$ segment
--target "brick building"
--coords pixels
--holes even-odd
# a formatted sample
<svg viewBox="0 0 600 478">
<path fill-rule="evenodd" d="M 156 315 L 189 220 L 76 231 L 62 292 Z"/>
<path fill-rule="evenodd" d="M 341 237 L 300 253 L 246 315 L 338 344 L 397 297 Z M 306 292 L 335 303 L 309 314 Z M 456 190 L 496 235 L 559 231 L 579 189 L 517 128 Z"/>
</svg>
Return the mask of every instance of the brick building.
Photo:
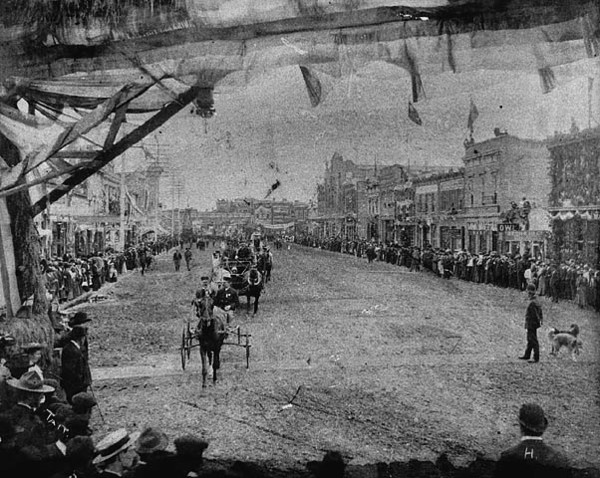
<svg viewBox="0 0 600 478">
<path fill-rule="evenodd" d="M 551 245 L 552 257 L 559 261 L 574 260 L 578 262 L 599 266 L 600 262 L 599 238 L 600 234 L 600 163 L 599 155 L 600 147 L 600 127 L 580 131 L 574 124 L 569 134 L 556 134 L 547 141 L 550 154 L 550 172 L 551 190 L 549 202 L 549 210 L 552 215 L 553 240 Z"/>
<path fill-rule="evenodd" d="M 535 257 L 545 256 L 548 246 L 550 227 L 547 209 L 550 190 L 549 163 L 549 155 L 545 142 L 518 138 L 509 134 L 496 132 L 496 137 L 477 143 L 465 142 L 464 171 L 464 213 L 457 217 L 466 227 L 465 246 L 470 252 L 495 251 L 506 253 L 522 253 L 528 248 Z"/>
</svg>

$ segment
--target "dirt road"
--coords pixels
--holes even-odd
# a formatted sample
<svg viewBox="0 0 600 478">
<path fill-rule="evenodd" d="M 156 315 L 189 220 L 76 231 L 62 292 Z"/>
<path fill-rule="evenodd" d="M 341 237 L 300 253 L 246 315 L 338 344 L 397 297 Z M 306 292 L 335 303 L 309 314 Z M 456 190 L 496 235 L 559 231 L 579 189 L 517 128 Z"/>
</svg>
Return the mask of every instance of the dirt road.
<svg viewBox="0 0 600 478">
<path fill-rule="evenodd" d="M 355 464 L 434 458 L 444 450 L 459 464 L 479 454 L 493 458 L 519 435 L 515 415 L 521 403 L 535 400 L 546 409 L 550 422 L 547 439 L 577 459 L 579 465 L 600 465 L 597 451 L 600 447 L 598 391 L 598 316 L 569 304 L 553 304 L 541 298 L 546 320 L 538 336 L 546 348 L 538 365 L 517 360 L 525 345 L 524 313 L 527 302 L 525 293 L 440 278 L 381 263 L 370 264 L 349 256 L 292 246 L 290 250 L 275 251 L 274 277 L 254 318 L 238 312 L 237 323 L 252 335 L 251 365 L 246 371 L 243 349 L 231 346 L 224 348 L 220 383 L 203 390 L 200 385 L 200 360 L 195 350 L 185 373 L 180 368 L 179 350 L 182 318 L 191 312 L 190 302 L 200 276 L 208 271 L 210 253 L 195 251 L 193 271 L 175 272 L 167 256 L 160 259 L 157 268 L 144 277 L 137 272 L 120 281 L 108 301 L 83 306 L 92 316 L 91 354 L 96 391 L 107 423 L 95 422 L 100 432 L 124 425 L 135 429 L 147 424 L 160 425 L 172 438 L 187 431 L 205 435 L 210 441 L 208 457 L 264 461 L 291 466 L 321 457 L 324 449 L 339 449 Z M 545 337 L 546 326 L 566 327 L 574 321 L 580 325 L 585 348 L 579 362 L 549 357 Z"/>
</svg>

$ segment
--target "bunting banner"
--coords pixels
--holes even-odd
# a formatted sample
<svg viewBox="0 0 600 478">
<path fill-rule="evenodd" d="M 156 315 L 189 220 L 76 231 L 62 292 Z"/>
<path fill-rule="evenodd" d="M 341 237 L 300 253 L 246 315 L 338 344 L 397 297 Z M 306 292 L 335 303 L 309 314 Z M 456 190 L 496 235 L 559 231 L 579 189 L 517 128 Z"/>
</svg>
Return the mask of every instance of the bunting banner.
<svg viewBox="0 0 600 478">
<path fill-rule="evenodd" d="M 474 123 L 478 117 L 479 113 L 477 108 L 473 100 L 471 98 L 470 105 L 470 110 L 468 118 L 467 126 L 471 133 L 473 132 Z"/>
<path fill-rule="evenodd" d="M 408 115 L 409 119 L 413 121 L 416 124 L 420 126 L 422 125 L 422 121 L 420 117 L 418 112 L 412 103 L 409 100 L 408 105 Z"/>
<path fill-rule="evenodd" d="M 300 66 L 300 68 L 306 87 L 312 107 L 315 107 L 319 105 L 322 99 L 322 95 L 323 91 L 321 83 L 316 74 L 310 71 L 308 67 L 304 66 Z"/>
</svg>

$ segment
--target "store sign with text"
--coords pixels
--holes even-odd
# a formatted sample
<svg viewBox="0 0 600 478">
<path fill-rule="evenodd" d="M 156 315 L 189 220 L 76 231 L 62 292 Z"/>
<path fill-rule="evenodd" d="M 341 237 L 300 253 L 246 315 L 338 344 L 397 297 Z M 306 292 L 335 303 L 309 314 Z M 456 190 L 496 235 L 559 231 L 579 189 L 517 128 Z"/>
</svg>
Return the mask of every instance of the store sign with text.
<svg viewBox="0 0 600 478">
<path fill-rule="evenodd" d="M 519 226 L 518 224 L 506 223 L 502 223 L 497 225 L 497 228 L 499 232 L 508 232 L 517 231 L 519 230 Z"/>
</svg>

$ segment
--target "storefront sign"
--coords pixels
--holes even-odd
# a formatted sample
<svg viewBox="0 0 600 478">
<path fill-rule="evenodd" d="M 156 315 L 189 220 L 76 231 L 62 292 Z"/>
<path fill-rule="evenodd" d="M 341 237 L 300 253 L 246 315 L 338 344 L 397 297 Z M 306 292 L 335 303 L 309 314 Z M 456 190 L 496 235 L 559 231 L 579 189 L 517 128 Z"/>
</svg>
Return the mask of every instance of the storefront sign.
<svg viewBox="0 0 600 478">
<path fill-rule="evenodd" d="M 509 241 L 544 241 L 548 237 L 548 232 L 544 231 L 519 231 L 515 232 L 507 233 L 505 239 Z"/>
<path fill-rule="evenodd" d="M 519 225 L 517 224 L 507 223 L 497 224 L 497 230 L 500 232 L 518 231 L 519 229 Z"/>
</svg>

